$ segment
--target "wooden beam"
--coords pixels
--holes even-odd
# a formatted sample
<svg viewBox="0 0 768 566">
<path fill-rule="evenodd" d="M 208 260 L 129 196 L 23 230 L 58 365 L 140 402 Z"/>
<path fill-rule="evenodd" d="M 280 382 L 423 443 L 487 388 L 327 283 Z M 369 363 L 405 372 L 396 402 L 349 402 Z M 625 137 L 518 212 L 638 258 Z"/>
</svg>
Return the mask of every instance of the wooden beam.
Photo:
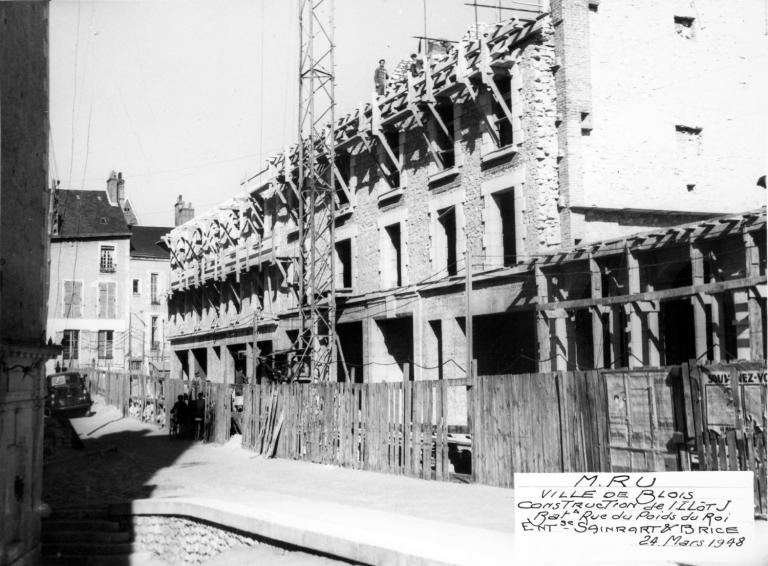
<svg viewBox="0 0 768 566">
<path fill-rule="evenodd" d="M 688 286 L 656 291 L 652 291 L 616 296 L 604 297 L 597 299 L 581 299 L 540 303 L 535 306 L 536 310 L 574 309 L 606 305 L 618 305 L 633 302 L 663 300 L 673 299 L 690 296 L 699 293 L 720 293 L 736 289 L 743 289 L 756 286 L 766 282 L 766 275 L 760 275 L 755 277 L 748 277 L 694 286 Z"/>
</svg>

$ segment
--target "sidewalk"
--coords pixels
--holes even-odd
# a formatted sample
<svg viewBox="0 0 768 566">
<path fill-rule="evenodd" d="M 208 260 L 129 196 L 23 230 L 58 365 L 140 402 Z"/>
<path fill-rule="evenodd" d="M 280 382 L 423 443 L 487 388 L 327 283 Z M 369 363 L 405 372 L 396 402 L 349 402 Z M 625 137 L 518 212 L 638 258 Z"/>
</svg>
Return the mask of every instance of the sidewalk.
<svg viewBox="0 0 768 566">
<path fill-rule="evenodd" d="M 103 474 L 103 484 L 90 482 L 86 495 L 95 498 L 111 496 L 117 481 L 119 498 L 132 498 L 134 512 L 150 513 L 161 509 L 168 513 L 203 515 L 206 520 L 235 522 L 239 528 L 288 543 L 361 561 L 406 564 L 528 564 L 537 561 L 531 555 L 517 556 L 514 533 L 514 491 L 507 489 L 429 481 L 278 459 L 264 459 L 240 448 L 235 439 L 224 446 L 169 440 L 164 430 L 130 419 L 122 419 L 114 409 L 95 404 L 92 417 L 71 420 L 89 450 L 118 447 L 118 452 L 131 463 L 128 470 L 125 461 Z M 558 556 L 558 563 L 665 564 L 665 560 L 634 557 L 594 556 Z"/>
</svg>

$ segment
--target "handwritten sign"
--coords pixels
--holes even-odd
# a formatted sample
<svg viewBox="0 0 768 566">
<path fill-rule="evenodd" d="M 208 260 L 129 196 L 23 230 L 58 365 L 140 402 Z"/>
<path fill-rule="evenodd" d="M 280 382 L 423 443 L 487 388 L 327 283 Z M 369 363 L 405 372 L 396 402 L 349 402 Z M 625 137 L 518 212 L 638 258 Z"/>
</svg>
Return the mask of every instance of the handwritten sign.
<svg viewBox="0 0 768 566">
<path fill-rule="evenodd" d="M 709 556 L 713 552 L 745 550 L 752 547 L 754 521 L 752 472 L 650 472 L 646 473 L 607 473 L 515 474 L 515 523 L 517 537 L 549 544 L 561 540 L 565 544 L 580 544 L 638 549 L 684 550 L 689 558 L 691 549 L 702 549 L 700 556 Z"/>
</svg>

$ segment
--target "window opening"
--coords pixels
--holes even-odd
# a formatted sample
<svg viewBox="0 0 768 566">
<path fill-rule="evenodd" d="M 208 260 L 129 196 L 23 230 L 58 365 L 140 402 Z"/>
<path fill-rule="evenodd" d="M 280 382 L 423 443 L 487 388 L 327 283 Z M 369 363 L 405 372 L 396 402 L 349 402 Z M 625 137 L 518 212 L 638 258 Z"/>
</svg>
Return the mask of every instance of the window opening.
<svg viewBox="0 0 768 566">
<path fill-rule="evenodd" d="M 335 245 L 337 260 L 337 269 L 336 273 L 337 279 L 337 284 L 344 288 L 352 288 L 352 257 L 351 240 L 349 239 L 338 241 Z"/>
<path fill-rule="evenodd" d="M 449 276 L 457 275 L 457 248 L 456 219 L 455 206 L 438 211 L 437 218 L 439 225 L 442 229 L 441 239 L 440 260 L 440 267 L 446 270 Z"/>
<path fill-rule="evenodd" d="M 79 356 L 79 330 L 64 330 L 61 345 L 62 349 L 63 360 L 77 360 Z"/>
<path fill-rule="evenodd" d="M 516 253 L 515 215 L 514 200 L 514 191 L 508 191 L 502 193 L 494 194 L 493 197 L 498 209 L 501 221 L 501 230 L 503 253 L 503 266 L 513 265 L 517 262 Z"/>
<path fill-rule="evenodd" d="M 100 272 L 105 273 L 111 273 L 115 271 L 114 258 L 114 246 L 101 246 L 100 253 Z"/>
<path fill-rule="evenodd" d="M 98 355 L 100 359 L 113 359 L 113 330 L 100 330 L 98 333 Z"/>
<path fill-rule="evenodd" d="M 493 99 L 492 108 L 496 130 L 498 136 L 500 148 L 513 143 L 512 126 L 502 106 L 494 95 Z M 494 82 L 507 108 L 511 108 L 511 79 L 508 77 L 494 77 Z"/>
<path fill-rule="evenodd" d="M 158 287 L 159 279 L 159 273 L 152 273 L 151 276 L 150 283 L 151 303 L 155 305 L 160 305 L 159 296 L 159 291 Z"/>
<path fill-rule="evenodd" d="M 400 171 L 400 149 L 399 132 L 393 131 L 395 132 L 385 132 L 384 135 L 386 142 L 391 150 L 396 161 L 392 164 L 389 182 L 390 186 L 397 188 L 401 186 Z"/>
<path fill-rule="evenodd" d="M 451 135 L 447 135 L 439 123 L 435 120 L 435 140 L 437 144 L 442 163 L 442 168 L 447 169 L 455 166 L 455 156 L 453 136 L 454 128 L 454 117 L 453 104 L 449 102 L 436 104 L 435 108 L 437 113 Z"/>
<path fill-rule="evenodd" d="M 384 267 L 385 274 L 390 278 L 391 283 L 397 286 L 402 286 L 402 262 L 401 235 L 400 223 L 386 227 L 385 229 L 389 246 L 387 260 Z"/>
</svg>

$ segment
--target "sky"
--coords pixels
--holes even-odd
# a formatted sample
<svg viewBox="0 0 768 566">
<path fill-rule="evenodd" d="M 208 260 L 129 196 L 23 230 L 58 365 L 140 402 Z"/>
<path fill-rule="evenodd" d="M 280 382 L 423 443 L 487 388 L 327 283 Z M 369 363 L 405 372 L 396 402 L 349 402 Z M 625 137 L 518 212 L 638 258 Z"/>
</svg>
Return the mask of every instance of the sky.
<svg viewBox="0 0 768 566">
<path fill-rule="evenodd" d="M 200 213 L 241 192 L 241 180 L 262 170 L 267 157 L 296 142 L 298 107 L 298 0 L 100 0 L 94 1 L 54 0 L 50 5 L 50 56 L 51 176 L 59 180 L 61 189 L 103 190 L 111 170 L 123 172 L 127 193 L 143 226 L 173 226 L 173 203 L 180 194 Z M 462 0 L 335 0 L 336 78 L 337 117 L 355 109 L 360 102 L 371 99 L 373 68 L 384 57 L 390 70 L 417 48 L 417 40 L 411 36 L 425 34 L 431 37 L 458 39 L 475 20 L 474 9 Z M 499 11 L 480 8 L 479 21 L 496 21 Z"/>
</svg>

